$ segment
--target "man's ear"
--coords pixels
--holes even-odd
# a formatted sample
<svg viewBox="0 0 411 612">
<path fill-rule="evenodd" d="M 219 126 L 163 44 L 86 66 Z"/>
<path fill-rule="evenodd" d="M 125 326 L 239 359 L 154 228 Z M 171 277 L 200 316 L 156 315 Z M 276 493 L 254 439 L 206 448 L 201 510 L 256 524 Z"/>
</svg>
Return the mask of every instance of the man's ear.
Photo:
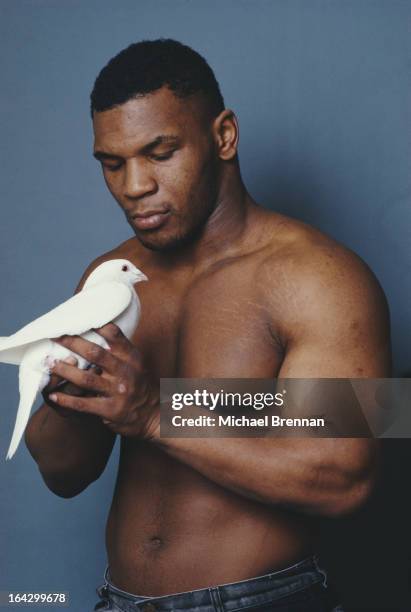
<svg viewBox="0 0 411 612">
<path fill-rule="evenodd" d="M 218 152 L 220 159 L 228 161 L 234 158 L 237 153 L 237 150 L 239 138 L 239 131 L 237 119 L 233 111 L 225 108 L 214 121 L 213 130 Z"/>
</svg>

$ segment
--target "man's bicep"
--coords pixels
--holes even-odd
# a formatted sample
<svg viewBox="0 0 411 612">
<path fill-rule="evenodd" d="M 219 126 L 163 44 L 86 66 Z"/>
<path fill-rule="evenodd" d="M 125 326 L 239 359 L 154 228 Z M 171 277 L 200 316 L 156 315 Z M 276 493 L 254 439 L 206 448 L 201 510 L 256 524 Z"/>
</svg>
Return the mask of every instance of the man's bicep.
<svg viewBox="0 0 411 612">
<path fill-rule="evenodd" d="M 376 342 L 370 337 L 359 345 L 355 341 L 351 342 L 347 336 L 342 342 L 337 337 L 332 343 L 327 343 L 324 338 L 319 337 L 315 339 L 304 340 L 292 347 L 287 351 L 278 375 L 279 378 L 376 378 L 389 376 L 390 368 L 390 356 L 389 345 Z"/>
<path fill-rule="evenodd" d="M 335 284 L 328 290 L 318 291 L 314 284 L 305 291 L 306 301 L 301 304 L 298 326 L 288 326 L 287 350 L 278 377 L 291 378 L 372 378 L 390 376 L 391 358 L 388 309 L 384 294 L 370 272 L 359 269 L 339 286 Z"/>
<path fill-rule="evenodd" d="M 369 272 L 360 269 L 355 277 L 350 277 L 343 287 L 338 286 L 318 296 L 317 306 L 313 296 L 306 292 L 306 309 L 301 309 L 300 323 L 294 334 L 291 330 L 284 359 L 278 377 L 284 379 L 312 379 L 304 380 L 284 381 L 288 391 L 286 406 L 287 415 L 306 417 L 325 417 L 327 427 L 318 432 L 330 436 L 368 436 L 370 432 L 365 409 L 359 402 L 350 382 L 341 379 L 386 377 L 390 375 L 390 349 L 388 311 L 382 290 Z"/>
</svg>

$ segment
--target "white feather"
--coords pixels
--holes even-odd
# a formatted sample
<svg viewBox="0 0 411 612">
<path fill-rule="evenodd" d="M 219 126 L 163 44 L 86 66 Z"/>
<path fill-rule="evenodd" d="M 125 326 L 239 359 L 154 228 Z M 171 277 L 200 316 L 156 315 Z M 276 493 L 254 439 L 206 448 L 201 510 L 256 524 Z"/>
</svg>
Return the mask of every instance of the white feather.
<svg viewBox="0 0 411 612">
<path fill-rule="evenodd" d="M 1 353 L 0 361 L 4 363 L 15 365 L 19 365 L 24 355 L 26 349 L 23 345 L 23 347 L 16 347 L 4 350 Z M 7 337 L 0 337 L 0 346 L 3 340 L 4 341 L 8 339 Z"/>
<path fill-rule="evenodd" d="M 38 393 L 43 390 L 50 380 L 50 368 L 57 359 L 64 359 L 71 355 L 76 357 L 79 368 L 84 369 L 90 364 L 87 360 L 50 339 L 65 335 L 80 335 L 84 338 L 106 348 L 107 341 L 93 330 L 111 322 L 115 322 L 129 339 L 136 328 L 140 314 L 140 303 L 133 286 L 137 282 L 148 279 L 129 260 L 108 260 L 97 267 L 89 277 L 81 291 L 49 312 L 31 322 L 10 337 L 0 337 L 0 362 L 20 365 L 19 378 L 20 404 L 18 408 L 14 430 L 6 459 L 11 459 L 16 451 L 30 416 L 31 409 Z"/>
<path fill-rule="evenodd" d="M 118 282 L 107 282 L 83 290 L 44 315 L 36 319 L 11 336 L 0 340 L 0 361 L 2 361 L 2 352 L 7 350 L 29 344 L 45 338 L 58 337 L 65 334 L 70 335 L 79 335 L 93 328 L 97 328 L 114 319 L 126 309 L 132 299 L 132 293 L 129 287 Z"/>
<path fill-rule="evenodd" d="M 46 386 L 48 377 L 45 373 L 39 370 L 34 370 L 24 366 L 24 358 L 19 371 L 19 382 L 20 400 L 12 437 L 6 458 L 11 459 L 15 453 L 28 421 L 33 404 L 39 391 Z"/>
</svg>

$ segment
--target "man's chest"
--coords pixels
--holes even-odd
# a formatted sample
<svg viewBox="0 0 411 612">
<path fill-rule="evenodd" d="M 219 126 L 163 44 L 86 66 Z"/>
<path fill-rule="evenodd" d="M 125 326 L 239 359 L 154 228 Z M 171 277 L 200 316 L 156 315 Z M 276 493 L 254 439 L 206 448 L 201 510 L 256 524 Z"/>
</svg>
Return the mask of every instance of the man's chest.
<svg viewBox="0 0 411 612">
<path fill-rule="evenodd" d="M 142 315 L 134 340 L 143 355 L 148 368 L 154 377 L 193 377 L 206 378 L 243 377 L 252 378 L 271 377 L 277 372 L 281 364 L 281 352 L 271 333 L 270 320 L 271 314 L 267 311 L 251 270 L 243 269 L 240 274 L 236 266 L 229 266 L 190 282 L 178 283 L 171 279 L 150 277 L 150 281 L 141 293 Z"/>
</svg>

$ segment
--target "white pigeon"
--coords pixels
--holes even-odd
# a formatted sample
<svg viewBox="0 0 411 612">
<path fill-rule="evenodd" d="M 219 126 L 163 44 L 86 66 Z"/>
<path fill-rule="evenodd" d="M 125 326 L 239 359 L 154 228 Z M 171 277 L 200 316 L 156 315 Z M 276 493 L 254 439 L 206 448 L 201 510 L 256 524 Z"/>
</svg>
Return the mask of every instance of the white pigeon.
<svg viewBox="0 0 411 612">
<path fill-rule="evenodd" d="M 107 349 L 108 344 L 105 339 L 92 330 L 111 322 L 115 323 L 129 339 L 137 326 L 140 315 L 140 303 L 133 284 L 148 279 L 140 270 L 126 259 L 114 259 L 102 263 L 88 277 L 81 291 L 47 313 L 31 322 L 9 337 L 0 337 L 0 362 L 19 365 L 19 384 L 20 400 L 14 430 L 6 458 L 11 459 L 16 451 L 30 416 L 31 409 L 38 393 L 42 391 L 50 381 L 50 369 L 56 360 L 63 360 L 72 355 L 77 359 L 79 368 L 86 369 L 90 364 L 87 360 L 52 340 L 63 335 L 78 335 Z"/>
</svg>

